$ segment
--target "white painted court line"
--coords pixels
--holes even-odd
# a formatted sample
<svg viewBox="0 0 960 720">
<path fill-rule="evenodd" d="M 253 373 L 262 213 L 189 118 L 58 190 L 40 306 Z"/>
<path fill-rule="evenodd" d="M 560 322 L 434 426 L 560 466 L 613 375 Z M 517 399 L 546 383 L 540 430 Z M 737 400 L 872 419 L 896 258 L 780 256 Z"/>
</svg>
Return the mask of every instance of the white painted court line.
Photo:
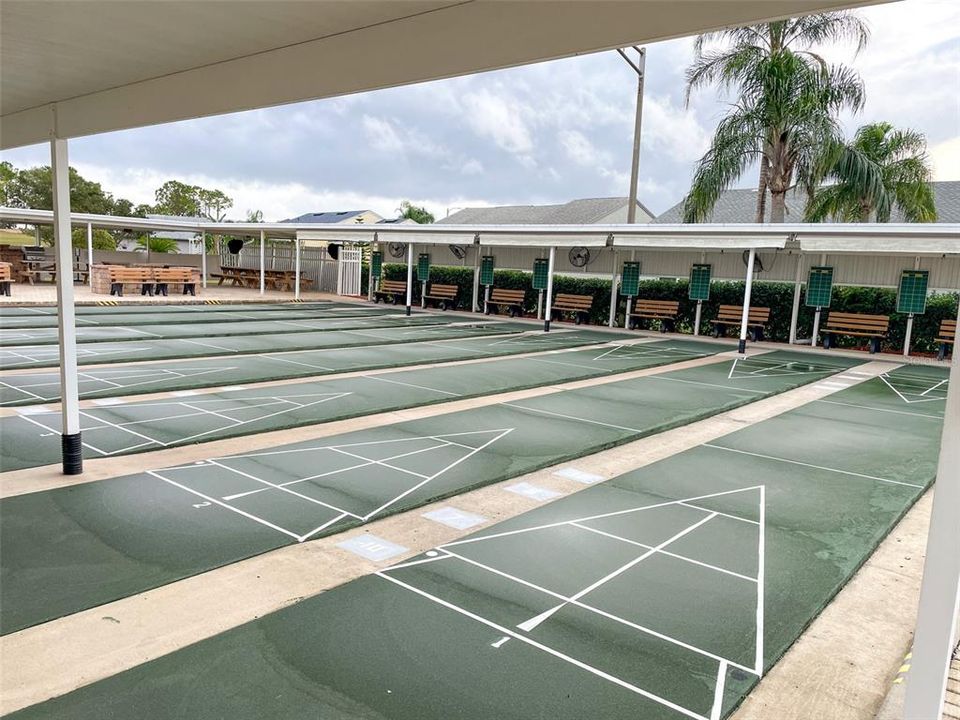
<svg viewBox="0 0 960 720">
<path fill-rule="evenodd" d="M 572 595 L 564 602 L 537 616 L 517 625 L 521 629 L 530 631 L 551 617 L 567 604 L 575 602 L 614 579 L 671 544 L 677 541 L 691 532 L 717 516 L 714 512 L 685 528 L 659 544 L 626 563 Z"/>
<path fill-rule="evenodd" d="M 841 406 L 851 407 L 866 410 L 912 416 L 943 420 L 943 415 L 928 414 L 903 410 L 898 410 L 890 408 L 882 408 L 858 404 L 825 399 L 820 399 L 812 401 Z"/>
<path fill-rule="evenodd" d="M 667 377 L 663 375 L 647 375 L 644 379 L 659 380 L 689 384 L 723 390 L 729 392 L 760 394 L 764 394 L 766 391 L 743 388 L 734 386 L 723 385 L 683 379 Z"/>
<path fill-rule="evenodd" d="M 790 464 L 841 474 L 873 480 L 891 484 L 899 485 L 922 489 L 923 485 L 883 478 L 860 473 L 817 465 L 794 460 L 737 449 L 711 444 L 713 443 L 704 443 L 700 446 L 724 451 L 747 455 L 764 459 Z"/>
<path fill-rule="evenodd" d="M 568 524 L 574 527 L 602 536 L 649 550 L 655 550 L 657 553 L 728 575 L 753 583 L 757 583 L 758 579 L 680 554 L 665 550 L 658 550 L 653 546 L 609 533 L 574 521 Z M 706 514 L 711 511 L 703 509 Z M 720 516 L 721 513 L 714 513 Z"/>
<path fill-rule="evenodd" d="M 639 433 L 643 432 L 642 430 L 589 419 L 525 406 L 514 403 L 501 403 L 502 406 L 558 417 L 564 419 L 603 426 L 635 433 Z"/>
<path fill-rule="evenodd" d="M 594 520 L 618 516 L 680 504 L 688 504 L 708 499 L 757 490 L 762 486 L 759 485 L 707 494 L 698 496 L 662 502 L 591 515 L 524 528 L 457 540 L 437 547 L 445 552 L 449 548 L 504 537 L 538 531 L 570 524 L 574 522 L 584 523 Z M 705 510 L 709 512 L 718 512 L 713 510 Z"/>
<path fill-rule="evenodd" d="M 111 406 L 124 405 L 127 401 L 121 398 L 103 398 L 101 399 L 95 399 L 91 401 L 93 405 L 104 406 Z"/>
<path fill-rule="evenodd" d="M 591 666 L 583 662 L 512 630 L 500 625 L 388 575 L 385 571 L 375 573 L 380 577 L 458 613 L 496 630 L 504 635 L 511 637 L 586 671 L 642 696 L 661 704 L 695 720 L 710 720 L 705 717 L 680 706 L 655 694 L 633 685 L 623 680 Z"/>
<path fill-rule="evenodd" d="M 403 382 L 380 375 L 363 375 L 359 376 L 370 380 L 374 380 L 409 387 L 438 393 L 454 397 L 462 397 L 462 394 L 440 389 L 415 384 Z"/>
<path fill-rule="evenodd" d="M 202 498 L 207 502 L 212 503 L 266 526 L 291 537 L 299 541 L 299 536 L 295 533 L 249 513 L 234 507 L 215 498 L 207 495 L 182 484 L 165 477 L 158 472 L 151 470 L 147 470 L 146 473 L 156 478 Z"/>
<path fill-rule="evenodd" d="M 710 720 L 720 720 L 722 712 L 722 707 L 726 675 L 728 666 L 727 661 L 721 661 L 718 668 L 717 678 L 715 682 L 714 697 L 710 716 Z"/>
</svg>

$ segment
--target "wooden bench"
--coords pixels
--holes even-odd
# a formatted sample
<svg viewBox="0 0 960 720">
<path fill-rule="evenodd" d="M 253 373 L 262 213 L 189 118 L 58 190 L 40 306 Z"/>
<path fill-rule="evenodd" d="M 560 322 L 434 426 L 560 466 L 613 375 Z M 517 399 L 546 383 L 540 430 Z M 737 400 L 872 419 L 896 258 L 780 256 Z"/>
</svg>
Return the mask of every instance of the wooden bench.
<svg viewBox="0 0 960 720">
<path fill-rule="evenodd" d="M 486 314 L 497 313 L 503 308 L 510 317 L 519 317 L 523 315 L 523 307 L 525 299 L 525 291 L 518 289 L 493 288 L 490 293 L 490 296 L 487 302 Z"/>
<path fill-rule="evenodd" d="M 726 334 L 728 326 L 740 327 L 742 322 L 743 306 L 725 305 L 720 305 L 717 317 L 711 321 L 714 325 L 713 337 L 719 337 Z M 769 321 L 771 311 L 769 307 L 749 307 L 747 326 L 748 330 L 748 338 L 752 341 L 763 340 L 765 326 Z"/>
<path fill-rule="evenodd" d="M 12 276 L 12 263 L 0 262 L 0 295 L 11 296 L 11 285 L 16 282 Z"/>
<path fill-rule="evenodd" d="M 573 314 L 575 322 L 578 325 L 589 318 L 589 314 L 593 303 L 593 296 L 558 293 L 554 299 L 552 305 L 552 314 L 556 314 L 558 319 L 562 317 L 565 313 Z"/>
<path fill-rule="evenodd" d="M 374 302 L 379 304 L 381 297 L 386 301 L 388 300 L 396 305 L 406 298 L 407 286 L 405 281 L 394 281 L 385 279 L 380 281 L 378 289 L 374 293 Z"/>
<path fill-rule="evenodd" d="M 936 340 L 939 343 L 938 360 L 944 360 L 951 348 L 947 346 L 953 346 L 955 342 L 957 326 L 957 320 L 953 320 L 943 319 L 941 323 L 938 336 Z"/>
<path fill-rule="evenodd" d="M 889 316 L 830 311 L 826 322 L 820 331 L 823 338 L 823 347 L 828 349 L 835 344 L 835 335 L 844 335 L 870 338 L 870 353 L 879 352 L 882 339 L 887 335 L 889 324 Z"/>
<path fill-rule="evenodd" d="M 135 268 L 119 266 L 110 266 L 109 270 L 110 282 L 111 286 L 110 295 L 123 296 L 123 286 L 126 284 L 141 285 L 141 295 L 153 295 L 153 271 L 149 268 Z"/>
<path fill-rule="evenodd" d="M 193 274 L 193 270 L 189 268 L 158 268 L 153 271 L 155 285 L 154 290 L 155 294 L 159 295 L 168 296 L 168 284 L 182 284 L 182 294 L 189 294 L 195 296 L 196 282 Z"/>
<path fill-rule="evenodd" d="M 443 312 L 447 309 L 456 307 L 456 298 L 459 291 L 459 286 L 455 285 L 437 284 L 430 283 L 427 287 L 427 292 L 422 296 L 425 301 L 431 300 L 436 302 L 437 307 Z"/>
<path fill-rule="evenodd" d="M 675 327 L 676 317 L 679 311 L 679 301 L 663 300 L 650 300 L 638 298 L 633 309 L 629 315 L 628 324 L 628 329 L 636 329 L 639 325 L 639 319 L 655 319 L 660 321 L 660 332 L 672 331 Z"/>
</svg>

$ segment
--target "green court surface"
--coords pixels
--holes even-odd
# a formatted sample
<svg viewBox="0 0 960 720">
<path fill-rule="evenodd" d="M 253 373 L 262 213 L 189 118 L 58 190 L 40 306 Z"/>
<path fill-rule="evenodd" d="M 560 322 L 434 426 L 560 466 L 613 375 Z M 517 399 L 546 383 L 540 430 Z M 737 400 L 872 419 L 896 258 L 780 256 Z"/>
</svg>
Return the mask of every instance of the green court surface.
<svg viewBox="0 0 960 720">
<path fill-rule="evenodd" d="M 183 390 L 324 375 L 334 373 L 493 357 L 637 339 L 635 336 L 591 330 L 556 330 L 549 333 L 529 332 L 450 340 L 424 340 L 385 345 L 372 345 L 290 352 L 245 354 L 230 358 L 197 359 L 145 364 L 130 364 L 81 370 L 78 374 L 80 398 L 102 398 L 114 396 Z M 0 376 L 0 406 L 30 405 L 58 400 L 60 391 L 59 373 L 55 371 L 10 373 Z M 670 346 L 680 348 L 703 348 L 703 343 L 674 339 Z"/>
<path fill-rule="evenodd" d="M 857 363 L 846 358 L 818 358 L 814 366 L 806 353 L 776 352 L 753 359 L 724 362 L 488 406 L 229 457 L 216 457 L 182 466 L 5 499 L 0 504 L 0 632 L 4 634 L 138 592 L 287 544 L 334 533 L 384 516 L 675 427 L 835 374 Z"/>
<path fill-rule="evenodd" d="M 137 312 L 131 312 L 129 308 L 111 308 L 126 311 L 118 312 L 76 315 L 77 328 L 105 326 L 136 326 L 159 324 L 198 323 L 225 323 L 255 320 L 266 321 L 274 319 L 286 319 L 293 320 L 332 317 L 371 316 L 404 313 L 403 308 L 391 308 L 373 305 L 358 305 L 341 304 L 317 306 L 294 305 L 269 309 L 222 310 L 204 306 L 202 310 L 190 312 L 168 312 L 148 307 L 136 308 Z M 7 331 L 26 329 L 56 328 L 58 324 L 57 316 L 49 314 L 34 314 L 9 316 L 0 310 L 0 330 Z"/>
<path fill-rule="evenodd" d="M 246 320 L 223 323 L 214 321 L 190 323 L 151 324 L 144 327 L 122 326 L 77 326 L 76 331 L 77 342 L 82 344 L 116 341 L 137 341 L 146 339 L 211 338 L 278 333 L 312 332 L 329 330 L 389 327 L 410 327 L 435 324 L 447 324 L 458 318 L 429 314 L 419 314 L 407 317 L 401 311 L 387 314 L 382 313 L 369 316 L 323 317 L 294 320 L 284 316 L 263 320 Z M 24 345 L 55 345 L 58 341 L 58 329 L 54 328 L 0 328 L 0 347 L 10 347 Z"/>
<path fill-rule="evenodd" d="M 666 340 L 627 346 L 613 346 L 480 363 L 302 383 L 259 389 L 239 389 L 175 399 L 121 403 L 113 402 L 80 411 L 85 457 L 107 457 L 277 430 L 358 416 L 582 379 L 707 356 L 726 349 L 718 344 Z M 0 418 L 0 470 L 7 471 L 60 462 L 60 410 L 22 409 L 17 415 Z"/>
<path fill-rule="evenodd" d="M 101 342 L 80 344 L 76 347 L 79 365 L 238 354 L 260 353 L 268 351 L 297 350 L 414 342 L 421 340 L 437 340 L 520 332 L 530 330 L 529 324 L 492 321 L 466 321 L 440 325 L 426 325 L 407 328 L 376 328 L 267 334 L 196 339 L 148 339 L 117 342 Z M 57 345 L 31 345 L 0 348 L 0 370 L 34 367 L 56 367 L 59 362 Z"/>
<path fill-rule="evenodd" d="M 818 401 L 569 496 L 213 637 L 20 712 L 10 717 L 78 720 L 128 717 L 131 710 L 156 720 L 180 718 L 348 717 L 436 720 L 448 718 L 658 720 L 717 720 L 728 716 L 847 581 L 935 477 L 943 400 L 930 400 L 923 412 L 904 411 L 903 386 L 926 398 L 947 373 L 908 369 L 835 393 L 830 404 Z"/>
<path fill-rule="evenodd" d="M 363 306 L 357 303 L 320 300 L 308 302 L 259 303 L 230 303 L 222 304 L 218 301 L 168 302 L 158 300 L 156 304 L 145 302 L 132 302 L 125 304 L 113 300 L 104 301 L 104 305 L 75 305 L 76 315 L 90 316 L 118 314 L 159 313 L 171 314 L 182 313 L 277 311 L 296 310 L 322 310 L 334 307 L 354 308 Z M 56 317 L 58 308 L 54 305 L 36 306 L 0 306 L 0 315 L 3 319 L 15 317 L 40 317 L 47 316 Z"/>
</svg>

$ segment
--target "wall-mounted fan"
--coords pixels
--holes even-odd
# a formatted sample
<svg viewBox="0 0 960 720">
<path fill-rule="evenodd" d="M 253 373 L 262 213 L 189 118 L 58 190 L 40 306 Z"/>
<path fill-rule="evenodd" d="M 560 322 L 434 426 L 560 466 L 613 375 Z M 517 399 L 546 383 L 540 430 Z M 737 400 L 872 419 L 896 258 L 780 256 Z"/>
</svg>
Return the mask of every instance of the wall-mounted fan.
<svg viewBox="0 0 960 720">
<path fill-rule="evenodd" d="M 466 257 L 467 251 L 465 247 L 458 245 L 452 244 L 448 246 L 450 251 L 456 258 L 461 260 Z"/>
<path fill-rule="evenodd" d="M 574 267 L 585 267 L 590 261 L 590 252 L 588 248 L 578 246 L 570 249 L 568 256 L 570 264 Z"/>
<path fill-rule="evenodd" d="M 331 243 L 327 245 L 327 255 L 332 259 L 336 261 L 339 255 L 340 246 L 336 244 Z"/>
<path fill-rule="evenodd" d="M 390 242 L 388 245 L 388 250 L 391 257 L 396 258 L 403 258 L 406 251 L 407 247 L 405 243 L 397 242 Z"/>
</svg>

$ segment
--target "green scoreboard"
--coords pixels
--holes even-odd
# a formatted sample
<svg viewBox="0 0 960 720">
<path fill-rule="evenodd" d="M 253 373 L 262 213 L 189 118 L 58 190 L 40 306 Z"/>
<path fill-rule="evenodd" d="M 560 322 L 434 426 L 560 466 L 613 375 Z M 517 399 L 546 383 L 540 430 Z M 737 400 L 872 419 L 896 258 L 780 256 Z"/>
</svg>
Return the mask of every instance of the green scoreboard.
<svg viewBox="0 0 960 720">
<path fill-rule="evenodd" d="M 632 297 L 636 297 L 639 293 L 639 287 L 641 264 L 637 261 L 628 261 L 623 263 L 621 286 L 620 293 L 625 296 Z"/>
<path fill-rule="evenodd" d="M 532 286 L 534 290 L 543 290 L 547 289 L 549 269 L 549 260 L 545 258 L 538 258 L 534 260 L 532 276 Z"/>
<path fill-rule="evenodd" d="M 896 312 L 904 314 L 921 314 L 925 313 L 929 271 L 923 270 L 903 270 L 901 276 L 897 299 Z"/>
<path fill-rule="evenodd" d="M 373 278 L 380 278 L 382 275 L 383 253 L 379 251 L 374 251 L 371 255 L 371 270 Z"/>
<path fill-rule="evenodd" d="M 417 272 L 417 277 L 419 282 L 429 282 L 430 266 L 430 257 L 429 253 L 421 253 L 418 255 Z"/>
<path fill-rule="evenodd" d="M 694 264 L 691 268 L 688 295 L 689 299 L 701 301 L 709 300 L 712 268 L 711 264 Z"/>
<path fill-rule="evenodd" d="M 809 272 L 806 293 L 805 305 L 809 307 L 828 308 L 831 303 L 833 278 L 833 268 L 828 266 L 812 266 Z"/>
<path fill-rule="evenodd" d="M 480 284 L 486 286 L 492 286 L 494 283 L 494 256 L 486 255 L 488 256 L 482 256 L 480 270 Z"/>
</svg>

